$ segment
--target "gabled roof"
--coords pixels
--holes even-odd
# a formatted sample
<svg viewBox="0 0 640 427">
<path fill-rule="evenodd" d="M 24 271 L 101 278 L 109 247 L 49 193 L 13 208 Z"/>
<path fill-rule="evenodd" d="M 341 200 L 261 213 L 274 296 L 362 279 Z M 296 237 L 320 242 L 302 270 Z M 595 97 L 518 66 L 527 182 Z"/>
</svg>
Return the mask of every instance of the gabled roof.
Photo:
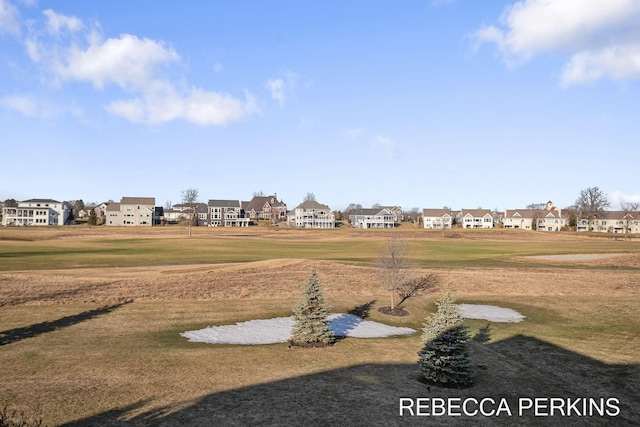
<svg viewBox="0 0 640 427">
<path fill-rule="evenodd" d="M 115 211 L 119 212 L 121 204 L 120 203 L 112 202 L 114 203 L 109 203 L 106 207 L 106 211 L 108 212 Z"/>
<path fill-rule="evenodd" d="M 217 207 L 236 208 L 240 208 L 241 206 L 240 201 L 238 200 L 218 200 L 210 199 L 208 202 L 208 206 L 211 207 Z"/>
<path fill-rule="evenodd" d="M 120 204 L 141 205 L 150 205 L 155 206 L 155 198 L 153 197 L 122 197 L 120 203 Z"/>
<path fill-rule="evenodd" d="M 447 209 L 423 209 L 423 217 L 441 217 L 447 215 L 452 216 L 452 214 L 451 210 Z"/>
<path fill-rule="evenodd" d="M 247 211 L 253 210 L 257 212 L 263 211 L 265 206 L 267 203 L 272 207 L 287 207 L 283 202 L 277 200 L 276 194 L 271 196 L 254 196 L 248 204 L 245 209 Z"/>
<path fill-rule="evenodd" d="M 464 209 L 460 212 L 463 217 L 469 215 L 470 215 L 474 217 L 482 217 L 488 215 L 492 216 L 491 215 L 491 210 L 487 209 Z"/>
<path fill-rule="evenodd" d="M 305 201 L 299 205 L 295 208 L 294 209 L 315 210 L 330 210 L 329 206 L 322 204 L 321 204 L 314 200 L 307 200 L 309 201 Z"/>
<path fill-rule="evenodd" d="M 25 200 L 20 203 L 62 203 L 60 202 L 55 200 L 49 199 L 28 199 L 30 200 Z"/>
<path fill-rule="evenodd" d="M 363 208 L 359 209 L 355 209 L 351 212 L 350 216 L 363 216 L 365 215 L 369 216 L 384 215 L 385 213 L 390 215 L 391 211 L 387 208 Z"/>
<path fill-rule="evenodd" d="M 379 206 L 380 209 L 388 209 L 389 211 L 398 210 L 402 211 L 402 208 L 399 206 L 395 205 L 391 206 L 391 205 L 389 206 Z"/>
</svg>

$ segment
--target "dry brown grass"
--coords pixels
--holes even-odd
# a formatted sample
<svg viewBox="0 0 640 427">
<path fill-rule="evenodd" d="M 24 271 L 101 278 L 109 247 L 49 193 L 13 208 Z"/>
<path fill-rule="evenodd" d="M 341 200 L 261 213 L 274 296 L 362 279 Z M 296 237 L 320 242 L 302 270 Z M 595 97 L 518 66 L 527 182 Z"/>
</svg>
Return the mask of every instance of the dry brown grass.
<svg viewBox="0 0 640 427">
<path fill-rule="evenodd" d="M 466 390 L 450 390 L 436 387 L 427 392 L 415 365 L 420 336 L 380 339 L 345 339 L 328 349 L 288 350 L 286 344 L 259 346 L 218 346 L 188 343 L 178 332 L 252 319 L 288 315 L 299 295 L 299 285 L 314 267 L 318 271 L 326 297 L 337 313 L 376 300 L 370 319 L 396 325 L 420 328 L 426 314 L 433 309 L 434 293 L 407 302 L 409 317 L 387 318 L 375 309 L 387 301 L 387 295 L 374 281 L 372 267 L 325 260 L 284 259 L 228 264 L 20 271 L 0 272 L 0 321 L 0 365 L 0 401 L 27 407 L 40 405 L 44 419 L 50 426 L 77 421 L 81 425 L 118 425 L 124 420 L 147 425 L 344 425 L 387 425 L 399 423 L 448 424 L 452 418 L 398 419 L 398 397 L 471 396 L 481 397 L 610 396 L 621 398 L 624 415 L 613 420 L 587 419 L 596 426 L 599 421 L 630 425 L 640 420 L 640 274 L 636 268 L 639 255 L 631 254 L 612 258 L 540 267 L 530 258 L 519 259 L 519 268 L 430 268 L 451 284 L 460 302 L 493 304 L 514 308 L 529 317 L 523 324 L 492 324 L 489 345 L 474 345 L 474 361 L 480 366 L 477 386 Z M 361 230 L 318 231 L 247 229 L 251 239 L 369 239 L 373 242 L 387 236 L 383 233 L 363 234 Z M 539 425 L 541 418 L 464 419 L 471 425 Z M 475 232 L 461 238 L 490 240 L 523 239 L 525 233 L 507 234 L 500 231 L 492 233 Z M 87 229 L 85 239 L 127 238 L 124 230 Z M 162 238 L 182 237 L 184 229 L 140 231 L 145 237 Z M 241 239 L 245 231 L 210 229 L 196 231 L 229 239 Z M 526 233 L 552 242 L 572 242 L 574 235 L 545 236 L 541 233 Z M 441 239 L 441 235 L 424 235 L 422 230 L 404 230 L 408 239 Z M 585 419 L 543 419 L 549 425 L 584 423 Z M 69 239 L 64 230 L 44 232 L 45 239 Z M 467 321 L 474 331 L 487 323 L 478 319 Z M 0 239 L 15 231 L 0 230 Z"/>
</svg>

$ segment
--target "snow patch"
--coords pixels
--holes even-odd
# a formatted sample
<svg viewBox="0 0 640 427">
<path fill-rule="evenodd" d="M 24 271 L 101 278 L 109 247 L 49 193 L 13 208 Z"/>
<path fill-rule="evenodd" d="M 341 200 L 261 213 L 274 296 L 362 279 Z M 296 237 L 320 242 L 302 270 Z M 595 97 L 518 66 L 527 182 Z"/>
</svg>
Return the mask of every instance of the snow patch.
<svg viewBox="0 0 640 427">
<path fill-rule="evenodd" d="M 283 317 L 279 318 L 254 320 L 236 323 L 235 325 L 213 326 L 198 330 L 184 332 L 180 334 L 191 342 L 199 342 L 215 344 L 239 344 L 250 345 L 269 344 L 286 342 L 290 339 L 294 321 L 293 317 Z M 365 320 L 352 314 L 333 314 L 328 316 L 329 324 L 336 336 L 342 337 L 346 336 L 360 338 L 379 338 L 397 335 L 410 335 L 416 333 L 414 329 L 403 327 L 395 327 L 372 321 Z"/>
<path fill-rule="evenodd" d="M 471 319 L 482 319 L 494 322 L 519 322 L 526 318 L 525 316 L 514 310 L 508 308 L 504 308 L 496 306 L 468 304 L 460 304 L 459 307 L 464 317 Z"/>
</svg>

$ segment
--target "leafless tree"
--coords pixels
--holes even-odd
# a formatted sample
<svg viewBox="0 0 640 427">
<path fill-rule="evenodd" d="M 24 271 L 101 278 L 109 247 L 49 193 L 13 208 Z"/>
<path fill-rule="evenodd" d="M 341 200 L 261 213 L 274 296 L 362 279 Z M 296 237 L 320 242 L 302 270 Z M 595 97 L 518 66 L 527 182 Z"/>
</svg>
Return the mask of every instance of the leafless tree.
<svg viewBox="0 0 640 427">
<path fill-rule="evenodd" d="M 188 229 L 189 237 L 191 237 L 192 233 L 191 229 L 194 217 L 195 217 L 196 209 L 197 204 L 199 195 L 199 190 L 195 188 L 189 188 L 181 191 L 181 199 L 182 203 L 188 206 L 190 210 L 190 215 Z"/>
<path fill-rule="evenodd" d="M 308 192 L 305 196 L 303 200 L 303 202 L 310 201 L 316 201 L 316 197 L 314 193 L 312 192 Z"/>
<path fill-rule="evenodd" d="M 588 229 L 593 219 L 601 215 L 610 204 L 606 194 L 596 186 L 587 188 L 581 191 L 579 196 L 575 203 L 575 207 L 578 213 L 578 217 L 581 219 L 586 219 L 588 222 Z"/>
<path fill-rule="evenodd" d="M 624 213 L 624 219 L 626 220 L 625 233 L 625 238 L 628 233 L 630 233 L 631 229 L 630 225 L 632 217 L 632 212 L 637 214 L 640 210 L 640 203 L 634 202 L 620 202 L 621 209 Z"/>
<path fill-rule="evenodd" d="M 376 276 L 379 281 L 390 293 L 390 307 L 392 311 L 396 308 L 395 299 L 395 295 L 399 288 L 404 284 L 411 281 L 412 277 L 412 267 L 414 267 L 414 263 L 410 253 L 408 244 L 399 237 L 396 233 L 392 233 L 385 248 L 379 256 L 376 265 Z"/>
</svg>

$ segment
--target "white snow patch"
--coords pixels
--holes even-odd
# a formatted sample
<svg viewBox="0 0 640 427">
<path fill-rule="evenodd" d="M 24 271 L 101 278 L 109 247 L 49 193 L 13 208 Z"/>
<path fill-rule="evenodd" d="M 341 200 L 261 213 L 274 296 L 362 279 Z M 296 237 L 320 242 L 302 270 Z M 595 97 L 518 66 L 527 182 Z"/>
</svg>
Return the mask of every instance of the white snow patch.
<svg viewBox="0 0 640 427">
<path fill-rule="evenodd" d="M 496 306 L 468 304 L 460 304 L 459 307 L 464 317 L 472 319 L 482 319 L 494 322 L 519 322 L 523 320 L 525 316 L 514 310 L 508 308 L 504 308 Z"/>
<path fill-rule="evenodd" d="M 180 334 L 191 342 L 201 342 L 215 344 L 243 344 L 247 345 L 268 344 L 285 342 L 289 340 L 294 323 L 293 317 L 283 317 L 270 319 L 254 320 L 237 323 L 233 325 L 213 326 L 198 330 L 184 332 Z M 365 320 L 352 314 L 333 314 L 328 316 L 329 324 L 336 336 L 345 336 L 361 338 L 377 338 L 398 335 L 410 335 L 417 332 L 413 329 L 404 327 L 395 327 L 372 321 Z"/>
</svg>

